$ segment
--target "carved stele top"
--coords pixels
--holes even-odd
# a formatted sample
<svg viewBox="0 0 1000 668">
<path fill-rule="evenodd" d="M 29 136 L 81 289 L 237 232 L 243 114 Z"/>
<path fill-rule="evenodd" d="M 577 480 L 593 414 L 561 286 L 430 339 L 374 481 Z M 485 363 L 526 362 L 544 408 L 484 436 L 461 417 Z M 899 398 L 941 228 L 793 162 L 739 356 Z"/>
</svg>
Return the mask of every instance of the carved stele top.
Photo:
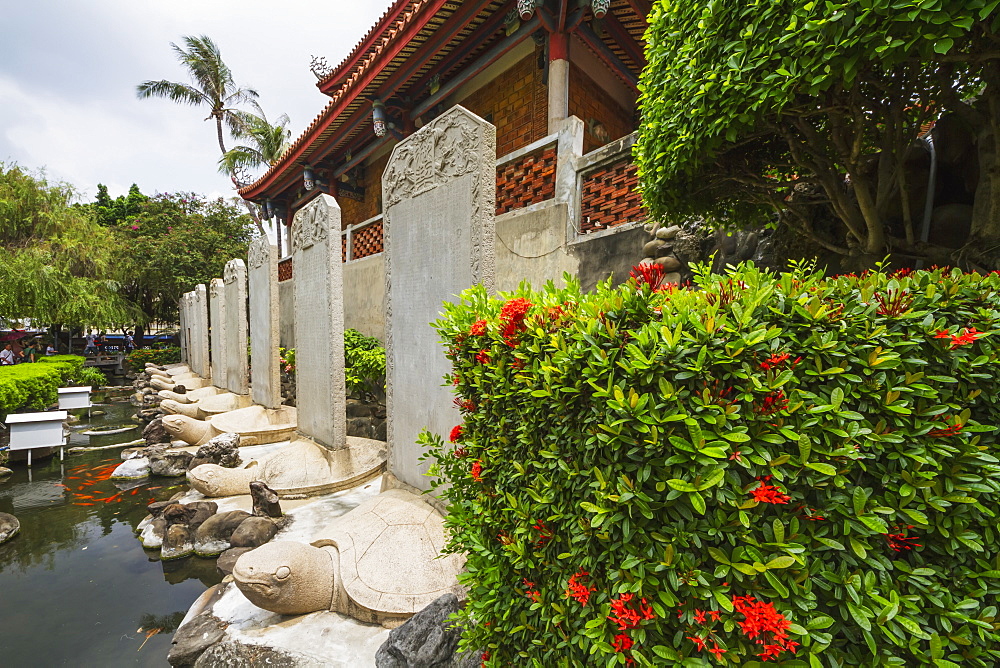
<svg viewBox="0 0 1000 668">
<path fill-rule="evenodd" d="M 250 269 L 256 269 L 269 263 L 272 251 L 272 247 L 267 238 L 262 236 L 257 238 L 250 244 L 248 256 L 249 264 Z"/>
<path fill-rule="evenodd" d="M 222 294 L 224 283 L 221 279 L 216 278 L 210 281 L 209 290 L 210 296 L 214 298 L 219 298 Z"/>
<path fill-rule="evenodd" d="M 294 216 L 291 234 L 293 252 L 307 248 L 326 240 L 330 226 L 330 209 L 338 206 L 334 198 L 322 193 L 296 212 Z"/>
<path fill-rule="evenodd" d="M 246 273 L 246 264 L 239 258 L 228 261 L 224 268 L 223 280 L 225 284 L 231 284 L 241 277 L 245 277 Z"/>
<path fill-rule="evenodd" d="M 487 155 L 483 148 L 483 121 L 463 108 L 455 107 L 450 111 L 429 124 L 395 148 L 383 176 L 384 205 L 386 209 L 404 199 L 415 197 L 455 178 L 482 168 L 484 162 L 495 165 L 495 155 Z M 495 136 L 491 139 L 495 147 Z"/>
</svg>

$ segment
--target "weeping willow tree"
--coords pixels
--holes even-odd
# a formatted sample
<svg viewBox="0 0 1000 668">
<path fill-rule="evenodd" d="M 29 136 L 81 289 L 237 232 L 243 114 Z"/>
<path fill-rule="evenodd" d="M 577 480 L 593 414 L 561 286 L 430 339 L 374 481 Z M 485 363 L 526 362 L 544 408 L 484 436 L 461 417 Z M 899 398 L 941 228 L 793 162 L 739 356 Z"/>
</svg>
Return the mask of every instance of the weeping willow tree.
<svg viewBox="0 0 1000 668">
<path fill-rule="evenodd" d="M 76 194 L 70 185 L 48 181 L 43 174 L 33 174 L 18 166 L 0 163 L 0 318 L 10 321 L 31 320 L 36 323 L 76 326 L 87 325 L 110 328 L 133 320 L 137 309 L 119 294 L 112 263 L 115 238 L 112 231 L 97 224 L 91 210 L 72 206 Z"/>
</svg>

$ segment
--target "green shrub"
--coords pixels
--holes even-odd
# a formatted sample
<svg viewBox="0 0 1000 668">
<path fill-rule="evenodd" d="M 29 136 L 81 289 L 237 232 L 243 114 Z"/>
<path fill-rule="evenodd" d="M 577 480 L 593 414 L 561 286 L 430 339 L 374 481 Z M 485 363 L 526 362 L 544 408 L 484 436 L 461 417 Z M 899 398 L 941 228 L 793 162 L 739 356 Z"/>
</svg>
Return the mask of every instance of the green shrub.
<svg viewBox="0 0 1000 668">
<path fill-rule="evenodd" d="M 997 602 L 1000 585 L 1000 545 L 995 510 L 1000 502 L 1000 461 L 994 451 L 1000 416 L 996 342 L 1000 276 L 937 271 L 826 278 L 801 268 L 776 277 L 746 265 L 725 276 L 696 275 L 702 290 L 652 289 L 642 278 L 582 295 L 577 285 L 489 298 L 481 287 L 472 289 L 435 324 L 447 345 L 464 422 L 445 443 L 437 435 L 422 435 L 449 510 L 450 550 L 467 553 L 468 606 L 459 614 L 466 630 L 462 646 L 486 651 L 486 665 L 757 665 L 771 657 L 788 666 L 994 666 L 1000 661 Z"/>
<path fill-rule="evenodd" d="M 58 400 L 57 389 L 64 384 L 64 375 L 67 371 L 68 365 L 62 364 L 34 364 L 0 367 L 0 414 L 10 413 L 23 408 L 44 410 Z"/>
<path fill-rule="evenodd" d="M 107 384 L 107 377 L 101 370 L 95 367 L 83 367 L 76 375 L 73 384 L 79 386 L 84 386 L 99 387 Z"/>
<path fill-rule="evenodd" d="M 177 363 L 181 361 L 181 347 L 175 347 L 157 348 L 159 349 L 147 348 L 134 350 L 125 357 L 125 361 L 133 371 L 142 371 L 145 367 L 145 363 L 152 363 L 158 365 Z"/>
<path fill-rule="evenodd" d="M 36 358 L 36 363 L 53 364 L 59 366 L 65 382 L 69 382 L 76 378 L 84 367 L 86 358 L 82 356 L 72 355 L 53 355 L 51 356 L 43 356 Z"/>
<path fill-rule="evenodd" d="M 378 400 L 384 392 L 386 363 L 385 351 L 378 339 L 366 336 L 354 329 L 347 329 L 344 334 L 346 384 L 348 392 L 368 401 Z"/>
</svg>

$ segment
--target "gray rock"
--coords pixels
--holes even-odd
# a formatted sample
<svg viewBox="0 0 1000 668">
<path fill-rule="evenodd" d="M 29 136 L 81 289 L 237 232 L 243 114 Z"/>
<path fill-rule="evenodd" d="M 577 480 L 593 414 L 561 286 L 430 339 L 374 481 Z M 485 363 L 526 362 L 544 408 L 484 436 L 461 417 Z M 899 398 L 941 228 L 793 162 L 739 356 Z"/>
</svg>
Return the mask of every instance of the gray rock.
<svg viewBox="0 0 1000 668">
<path fill-rule="evenodd" d="M 203 613 L 196 616 L 176 631 L 171 642 L 171 648 L 167 656 L 167 661 L 176 668 L 188 668 L 192 667 L 205 650 L 222 640 L 225 636 L 226 624 L 209 613 Z"/>
<path fill-rule="evenodd" d="M 20 524 L 15 516 L 5 513 L 0 513 L 0 544 L 3 544 L 12 538 L 19 532 Z"/>
<path fill-rule="evenodd" d="M 146 451 L 157 450 L 157 452 L 150 454 L 149 458 L 150 464 L 150 471 L 152 475 L 168 477 L 178 477 L 186 475 L 189 465 L 194 457 L 191 453 L 183 451 L 160 451 L 160 448 L 150 448 Z"/>
<path fill-rule="evenodd" d="M 376 653 L 375 664 L 377 668 L 446 668 L 450 666 L 461 635 L 460 628 L 448 626 L 447 618 L 459 610 L 459 603 L 456 595 L 448 593 L 442 596 L 417 613 L 402 625 L 390 631 L 389 636 Z"/>
<path fill-rule="evenodd" d="M 161 517 L 156 517 L 142 529 L 139 539 L 142 546 L 146 549 L 161 549 L 166 531 L 166 520 Z"/>
<path fill-rule="evenodd" d="M 264 483 L 260 481 L 254 481 L 249 484 L 253 505 L 252 515 L 263 517 L 279 518 L 284 514 L 281 509 L 278 494 Z"/>
<path fill-rule="evenodd" d="M 193 508 L 195 511 L 188 524 L 192 532 L 196 531 L 202 524 L 217 513 L 218 507 L 217 503 L 209 501 L 202 501 L 186 504 L 188 508 Z"/>
<path fill-rule="evenodd" d="M 346 432 L 348 436 L 363 438 L 373 438 L 374 432 L 373 421 L 371 417 L 355 417 L 347 419 Z"/>
<path fill-rule="evenodd" d="M 225 576 L 231 574 L 237 560 L 243 554 L 252 550 L 254 548 L 246 547 L 231 547 L 219 555 L 216 562 L 217 569 Z"/>
<path fill-rule="evenodd" d="M 387 441 L 387 420 L 381 419 L 376 426 L 374 430 L 373 439 L 381 441 Z"/>
<path fill-rule="evenodd" d="M 356 399 L 348 399 L 346 406 L 346 414 L 348 418 L 357 417 L 369 417 L 372 413 L 372 407 Z"/>
<path fill-rule="evenodd" d="M 278 530 L 276 524 L 268 517 L 251 516 L 243 521 L 232 534 L 229 540 L 231 547 L 240 547 L 257 548 L 272 539 Z"/>
<path fill-rule="evenodd" d="M 656 238 L 662 240 L 674 239 L 681 230 L 679 226 L 674 225 L 672 226 L 666 227 L 658 229 L 656 233 Z"/>
<path fill-rule="evenodd" d="M 146 441 L 147 445 L 168 444 L 171 442 L 171 436 L 162 425 L 162 418 L 158 417 L 151 420 L 143 430 L 142 436 Z"/>
<path fill-rule="evenodd" d="M 147 504 L 147 510 L 154 518 L 161 516 L 165 508 L 173 503 L 172 499 L 167 501 L 160 501 Z"/>
<path fill-rule="evenodd" d="M 161 515 L 166 522 L 168 528 L 176 524 L 182 524 L 187 525 L 196 512 L 196 509 L 174 502 L 163 509 Z"/>
<path fill-rule="evenodd" d="M 110 477 L 111 480 L 131 480 L 147 478 L 150 474 L 150 460 L 144 457 L 139 457 L 126 460 L 113 471 Z"/>
<path fill-rule="evenodd" d="M 228 468 L 237 468 L 242 462 L 239 452 L 240 435 L 235 433 L 223 433 L 211 439 L 198 449 L 189 465 L 190 470 L 202 464 L 214 464 Z"/>
<path fill-rule="evenodd" d="M 175 524 L 167 527 L 161 550 L 161 559 L 165 561 L 179 559 L 191 556 L 194 552 L 194 545 L 192 541 L 192 533 L 189 527 L 185 524 Z"/>
<path fill-rule="evenodd" d="M 213 557 L 217 556 L 230 547 L 230 537 L 243 521 L 252 516 L 243 510 L 234 510 L 214 515 L 206 520 L 195 532 L 194 547 L 196 555 L 204 557 Z"/>
<path fill-rule="evenodd" d="M 194 664 L 194 668 L 319 668 L 325 664 L 305 656 L 258 645 L 246 645 L 233 641 L 227 641 L 212 646 L 202 654 Z"/>
</svg>

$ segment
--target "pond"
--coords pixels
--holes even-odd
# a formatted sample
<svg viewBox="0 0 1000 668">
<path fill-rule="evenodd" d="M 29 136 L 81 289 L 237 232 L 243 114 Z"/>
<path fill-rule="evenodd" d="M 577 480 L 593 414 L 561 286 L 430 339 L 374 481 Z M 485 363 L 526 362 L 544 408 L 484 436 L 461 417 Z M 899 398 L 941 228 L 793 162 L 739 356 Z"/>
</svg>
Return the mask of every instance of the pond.
<svg viewBox="0 0 1000 668">
<path fill-rule="evenodd" d="M 30 471 L 21 463 L 10 465 L 15 474 L 0 480 L 0 511 L 15 515 L 21 523 L 21 533 L 0 548 L 0 665 L 16 668 L 34 666 L 165 666 L 171 637 L 190 605 L 206 588 L 221 581 L 213 560 L 187 559 L 177 562 L 159 562 L 159 551 L 144 551 L 132 530 L 146 514 L 146 504 L 154 500 L 164 500 L 187 487 L 183 479 L 151 478 L 141 483 L 114 483 L 107 478 L 120 461 L 120 448 L 101 450 L 35 461 Z M 121 444 L 140 438 L 138 429 L 112 434 L 88 436 L 81 433 L 129 423 L 135 408 L 127 404 L 115 403 L 93 407 L 104 414 L 71 425 L 70 447 Z"/>
</svg>

